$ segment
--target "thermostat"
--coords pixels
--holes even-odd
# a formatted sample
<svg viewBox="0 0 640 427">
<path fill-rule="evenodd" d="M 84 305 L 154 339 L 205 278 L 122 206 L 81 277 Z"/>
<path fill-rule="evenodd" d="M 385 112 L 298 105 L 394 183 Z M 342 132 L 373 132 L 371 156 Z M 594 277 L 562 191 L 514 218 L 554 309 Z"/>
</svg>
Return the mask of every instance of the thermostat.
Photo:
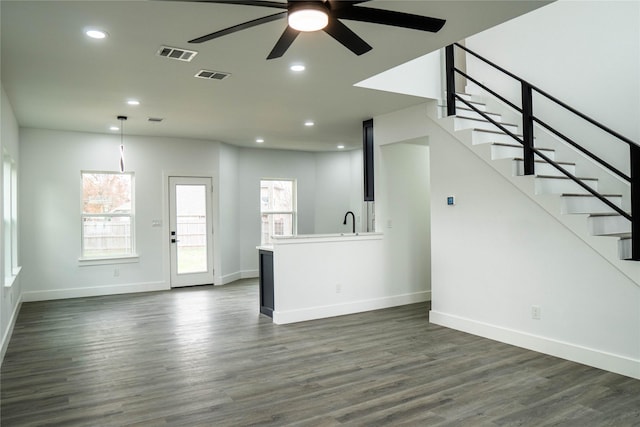
<svg viewBox="0 0 640 427">
<path fill-rule="evenodd" d="M 455 205 L 455 196 L 448 196 L 447 199 L 447 205 L 451 205 L 449 206 Z"/>
</svg>

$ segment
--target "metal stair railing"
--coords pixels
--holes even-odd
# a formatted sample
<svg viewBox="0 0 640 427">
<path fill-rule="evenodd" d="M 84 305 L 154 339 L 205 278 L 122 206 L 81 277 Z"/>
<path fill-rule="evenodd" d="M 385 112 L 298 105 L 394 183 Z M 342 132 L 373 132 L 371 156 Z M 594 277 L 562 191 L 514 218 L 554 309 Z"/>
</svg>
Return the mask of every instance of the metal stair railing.
<svg viewBox="0 0 640 427">
<path fill-rule="evenodd" d="M 445 47 L 446 88 L 447 100 L 447 116 L 456 116 L 456 99 L 467 106 L 523 146 L 524 170 L 525 175 L 535 175 L 535 155 L 544 160 L 616 212 L 631 222 L 631 260 L 640 261 L 640 145 L 625 137 L 521 78 L 458 43 Z M 626 212 L 551 159 L 534 146 L 534 123 L 538 124 L 598 163 L 630 184 L 631 204 L 631 213 Z M 534 91 L 583 120 L 599 128 L 629 146 L 630 175 L 626 174 L 534 115 L 533 96 Z M 522 139 L 459 95 L 455 88 L 455 74 L 463 76 L 517 111 L 522 114 Z M 521 106 L 515 104 L 455 66 L 454 59 L 455 47 L 459 48 L 520 83 L 521 87 Z"/>
</svg>

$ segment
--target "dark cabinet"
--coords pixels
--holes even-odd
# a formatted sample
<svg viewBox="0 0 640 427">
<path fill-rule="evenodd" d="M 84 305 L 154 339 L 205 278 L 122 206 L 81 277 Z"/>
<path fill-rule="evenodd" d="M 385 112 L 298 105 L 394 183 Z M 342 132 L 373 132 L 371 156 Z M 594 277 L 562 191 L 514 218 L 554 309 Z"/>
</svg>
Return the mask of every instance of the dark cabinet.
<svg viewBox="0 0 640 427">
<path fill-rule="evenodd" d="M 273 317 L 274 305 L 274 286 L 273 263 L 273 252 L 264 250 L 259 250 L 259 270 L 260 278 L 259 276 L 260 302 L 260 312 L 270 317 Z"/>
</svg>

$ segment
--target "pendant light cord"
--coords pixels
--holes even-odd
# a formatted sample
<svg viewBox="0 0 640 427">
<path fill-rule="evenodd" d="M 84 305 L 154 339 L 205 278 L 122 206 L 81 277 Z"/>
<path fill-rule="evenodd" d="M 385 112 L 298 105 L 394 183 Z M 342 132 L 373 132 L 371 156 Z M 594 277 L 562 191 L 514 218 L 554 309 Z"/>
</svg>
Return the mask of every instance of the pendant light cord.
<svg viewBox="0 0 640 427">
<path fill-rule="evenodd" d="M 119 164 L 120 168 L 120 172 L 123 173 L 125 172 L 124 151 L 124 144 L 123 140 L 124 136 L 124 121 L 128 120 L 127 119 L 127 116 L 117 116 L 118 120 L 120 120 L 121 124 L 120 125 L 120 133 L 121 137 L 120 140 L 120 159 Z"/>
</svg>

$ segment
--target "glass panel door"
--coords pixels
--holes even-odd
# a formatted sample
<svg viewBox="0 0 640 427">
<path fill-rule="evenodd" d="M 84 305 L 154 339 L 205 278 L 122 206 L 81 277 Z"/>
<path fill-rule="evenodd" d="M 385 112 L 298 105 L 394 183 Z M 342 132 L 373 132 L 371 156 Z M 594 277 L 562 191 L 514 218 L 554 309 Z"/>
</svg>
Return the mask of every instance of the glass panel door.
<svg viewBox="0 0 640 427">
<path fill-rule="evenodd" d="M 170 192 L 170 237 L 171 259 L 171 287 L 188 286 L 213 283 L 212 231 L 211 206 L 211 178 L 187 177 L 169 177 Z"/>
</svg>

